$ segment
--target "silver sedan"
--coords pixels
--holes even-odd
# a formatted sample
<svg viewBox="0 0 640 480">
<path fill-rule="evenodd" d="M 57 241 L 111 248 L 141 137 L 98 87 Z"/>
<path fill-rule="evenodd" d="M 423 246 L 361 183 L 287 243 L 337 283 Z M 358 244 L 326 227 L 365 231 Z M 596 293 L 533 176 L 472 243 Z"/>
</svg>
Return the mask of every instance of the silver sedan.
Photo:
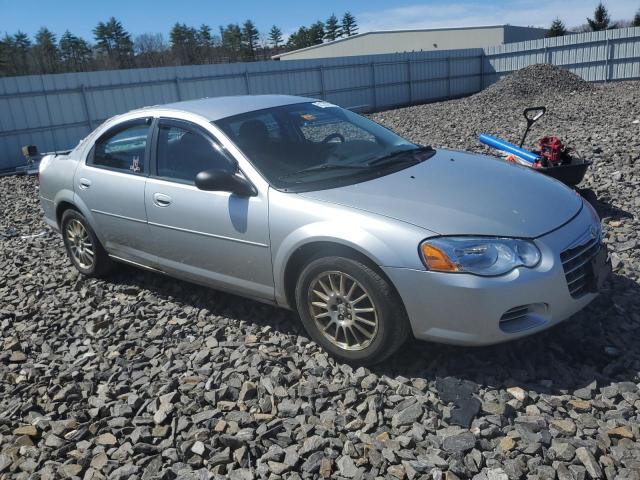
<svg viewBox="0 0 640 480">
<path fill-rule="evenodd" d="M 67 155 L 46 155 L 40 164 L 40 191 L 46 222 L 61 233 L 72 264 L 84 275 L 105 276 L 119 261 L 298 311 L 309 336 L 338 358 L 360 364 L 379 362 L 397 350 L 410 334 L 419 339 L 466 345 L 485 345 L 514 339 L 555 325 L 591 303 L 608 271 L 600 224 L 595 210 L 571 189 L 532 170 L 489 157 L 414 144 L 370 120 L 329 103 L 301 97 L 268 95 L 211 98 L 140 109 L 107 120 Z"/>
</svg>

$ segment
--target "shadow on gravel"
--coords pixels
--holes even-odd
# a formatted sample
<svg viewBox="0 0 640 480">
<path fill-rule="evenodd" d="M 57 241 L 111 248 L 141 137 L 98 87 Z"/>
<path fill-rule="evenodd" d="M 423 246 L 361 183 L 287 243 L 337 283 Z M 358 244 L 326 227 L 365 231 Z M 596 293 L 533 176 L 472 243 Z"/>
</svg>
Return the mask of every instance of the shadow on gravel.
<svg viewBox="0 0 640 480">
<path fill-rule="evenodd" d="M 615 220 L 625 219 L 632 219 L 634 215 L 625 210 L 619 208 L 613 205 L 603 197 L 599 196 L 595 202 L 592 202 L 598 214 L 601 219 L 607 218 Z"/>
<path fill-rule="evenodd" d="M 558 326 L 523 339 L 489 347 L 458 347 L 422 342 L 412 339 L 396 354 L 381 365 L 370 368 L 374 373 L 391 377 L 423 378 L 428 381 L 449 376 L 473 381 L 483 388 L 505 388 L 517 386 L 540 393 L 561 394 L 588 385 L 595 380 L 599 386 L 615 382 L 633 380 L 640 366 L 640 285 L 623 276 L 614 274 L 599 297 L 583 311 Z M 123 265 L 108 281 L 118 284 L 125 290 L 146 290 L 163 300 L 169 300 L 193 308 L 206 309 L 215 314 L 260 326 L 268 326 L 287 335 L 306 335 L 294 313 L 236 296 Z"/>
<path fill-rule="evenodd" d="M 232 318 L 242 322 L 248 322 L 261 326 L 269 326 L 284 334 L 291 335 L 305 335 L 304 330 L 293 313 L 287 310 L 242 297 L 159 274 L 120 264 L 114 274 L 104 281 L 119 285 L 126 293 L 133 294 L 139 291 L 146 291 L 150 292 L 161 300 L 169 300 L 187 307 L 205 309 L 216 315 Z"/>
</svg>

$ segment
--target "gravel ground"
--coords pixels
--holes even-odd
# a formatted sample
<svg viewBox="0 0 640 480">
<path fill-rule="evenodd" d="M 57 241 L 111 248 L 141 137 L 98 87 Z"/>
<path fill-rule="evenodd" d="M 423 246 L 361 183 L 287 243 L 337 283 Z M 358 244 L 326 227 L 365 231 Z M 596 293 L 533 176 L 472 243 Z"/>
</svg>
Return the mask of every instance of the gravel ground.
<svg viewBox="0 0 640 480">
<path fill-rule="evenodd" d="M 587 309 L 554 329 L 511 344 L 475 349 L 434 345 L 413 341 L 383 366 L 356 369 L 335 362 L 307 338 L 291 313 L 124 266 L 107 281 L 80 278 L 66 260 L 61 239 L 44 227 L 33 178 L 0 178 L 0 414 L 0 478 L 164 478 L 379 478 L 578 479 L 599 478 L 640 479 L 640 317 L 638 232 L 640 139 L 640 82 L 587 86 L 570 75 L 540 66 L 515 75 L 472 98 L 378 113 L 374 118 L 419 142 L 484 152 L 476 139 L 481 130 L 515 140 L 523 127 L 521 108 L 544 103 L 550 111 L 533 130 L 531 139 L 554 132 L 595 162 L 584 183 L 596 192 L 616 272 L 601 296 Z"/>
</svg>

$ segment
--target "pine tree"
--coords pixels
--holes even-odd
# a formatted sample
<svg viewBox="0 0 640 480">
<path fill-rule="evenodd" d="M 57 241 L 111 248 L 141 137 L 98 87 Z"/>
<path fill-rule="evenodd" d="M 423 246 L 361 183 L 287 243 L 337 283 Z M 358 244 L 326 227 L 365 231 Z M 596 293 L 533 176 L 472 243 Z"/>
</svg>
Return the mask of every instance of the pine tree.
<svg viewBox="0 0 640 480">
<path fill-rule="evenodd" d="M 343 15 L 342 22 L 342 32 L 344 36 L 349 37 L 358 34 L 358 29 L 355 17 L 349 12 L 347 12 Z"/>
<path fill-rule="evenodd" d="M 340 24 L 338 19 L 335 14 L 332 14 L 325 23 L 325 36 L 324 38 L 328 41 L 333 41 L 342 36 L 342 32 Z"/>
<path fill-rule="evenodd" d="M 202 24 L 199 28 L 196 35 L 197 42 L 200 47 L 204 48 L 208 48 L 213 47 L 214 42 L 213 37 L 211 33 L 211 29 L 207 24 Z"/>
<path fill-rule="evenodd" d="M 221 33 L 222 47 L 227 55 L 229 60 L 236 60 L 240 57 L 242 50 L 242 30 L 238 24 L 229 24 L 225 27 L 220 27 Z"/>
<path fill-rule="evenodd" d="M 61 61 L 62 61 L 66 71 L 84 71 L 88 69 L 91 64 L 92 59 L 90 46 L 85 40 L 72 34 L 68 29 L 61 37 L 58 45 Z"/>
<path fill-rule="evenodd" d="M 32 72 L 29 63 L 29 56 L 31 45 L 31 41 L 26 33 L 19 31 L 11 37 L 4 37 L 9 46 L 9 64 L 13 66 L 14 74 L 17 75 L 26 75 Z"/>
<path fill-rule="evenodd" d="M 287 50 L 295 50 L 307 47 L 311 45 L 309 42 L 309 33 L 307 27 L 301 26 L 297 31 L 290 35 L 287 44 Z"/>
<path fill-rule="evenodd" d="M 594 12 L 594 19 L 587 18 L 588 25 L 592 31 L 599 31 L 606 30 L 612 28 L 616 28 L 615 24 L 612 25 L 608 11 L 601 1 L 596 8 Z"/>
<path fill-rule="evenodd" d="M 196 62 L 198 51 L 198 45 L 197 32 L 194 28 L 189 27 L 185 24 L 177 22 L 170 32 L 170 36 L 171 50 L 176 61 L 181 65 L 189 65 Z"/>
<path fill-rule="evenodd" d="M 246 56 L 251 60 L 255 60 L 255 52 L 257 44 L 259 37 L 259 33 L 253 22 L 247 19 L 243 25 L 242 32 L 242 39 L 243 45 L 246 51 Z"/>
<path fill-rule="evenodd" d="M 322 44 L 324 39 L 325 33 L 324 23 L 320 21 L 317 21 L 308 28 L 307 32 L 309 45 L 315 45 Z"/>
<path fill-rule="evenodd" d="M 546 35 L 548 37 L 556 37 L 563 36 L 567 34 L 567 30 L 563 22 L 557 17 L 552 23 Z"/>
<path fill-rule="evenodd" d="M 281 29 L 275 25 L 273 25 L 270 30 L 268 38 L 273 48 L 277 50 L 280 45 L 283 41 L 283 38 Z"/>
<path fill-rule="evenodd" d="M 199 28 L 196 33 L 197 55 L 197 59 L 198 63 L 209 63 L 211 60 L 211 53 L 214 46 L 214 39 L 209 26 L 203 23 Z"/>
<path fill-rule="evenodd" d="M 133 43 L 129 34 L 124 28 L 121 22 L 115 19 L 115 17 L 111 17 L 107 22 L 99 22 L 93 31 L 96 42 L 95 46 L 97 51 L 107 62 L 108 66 L 112 65 L 118 68 L 125 68 L 132 65 L 133 53 Z"/>
<path fill-rule="evenodd" d="M 45 27 L 42 27 L 37 33 L 35 37 L 36 42 L 32 50 L 33 54 L 39 73 L 49 74 L 50 73 L 56 73 L 59 69 L 60 56 L 58 50 L 56 36 L 49 30 Z"/>
<path fill-rule="evenodd" d="M 0 39 L 0 77 L 9 75 L 8 66 L 9 47 L 4 39 Z"/>
<path fill-rule="evenodd" d="M 636 27 L 640 27 L 640 8 L 636 13 L 632 22 L 632 26 Z"/>
</svg>

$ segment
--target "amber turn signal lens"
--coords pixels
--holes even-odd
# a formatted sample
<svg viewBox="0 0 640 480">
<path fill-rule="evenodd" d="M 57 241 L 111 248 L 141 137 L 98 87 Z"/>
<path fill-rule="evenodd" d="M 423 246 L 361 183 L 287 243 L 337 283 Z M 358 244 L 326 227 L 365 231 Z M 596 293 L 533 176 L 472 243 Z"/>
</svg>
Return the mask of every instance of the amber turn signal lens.
<svg viewBox="0 0 640 480">
<path fill-rule="evenodd" d="M 449 272 L 454 272 L 458 271 L 458 267 L 453 263 L 443 251 L 438 248 L 427 243 L 423 243 L 421 247 L 423 256 L 427 266 L 431 270 Z"/>
</svg>

